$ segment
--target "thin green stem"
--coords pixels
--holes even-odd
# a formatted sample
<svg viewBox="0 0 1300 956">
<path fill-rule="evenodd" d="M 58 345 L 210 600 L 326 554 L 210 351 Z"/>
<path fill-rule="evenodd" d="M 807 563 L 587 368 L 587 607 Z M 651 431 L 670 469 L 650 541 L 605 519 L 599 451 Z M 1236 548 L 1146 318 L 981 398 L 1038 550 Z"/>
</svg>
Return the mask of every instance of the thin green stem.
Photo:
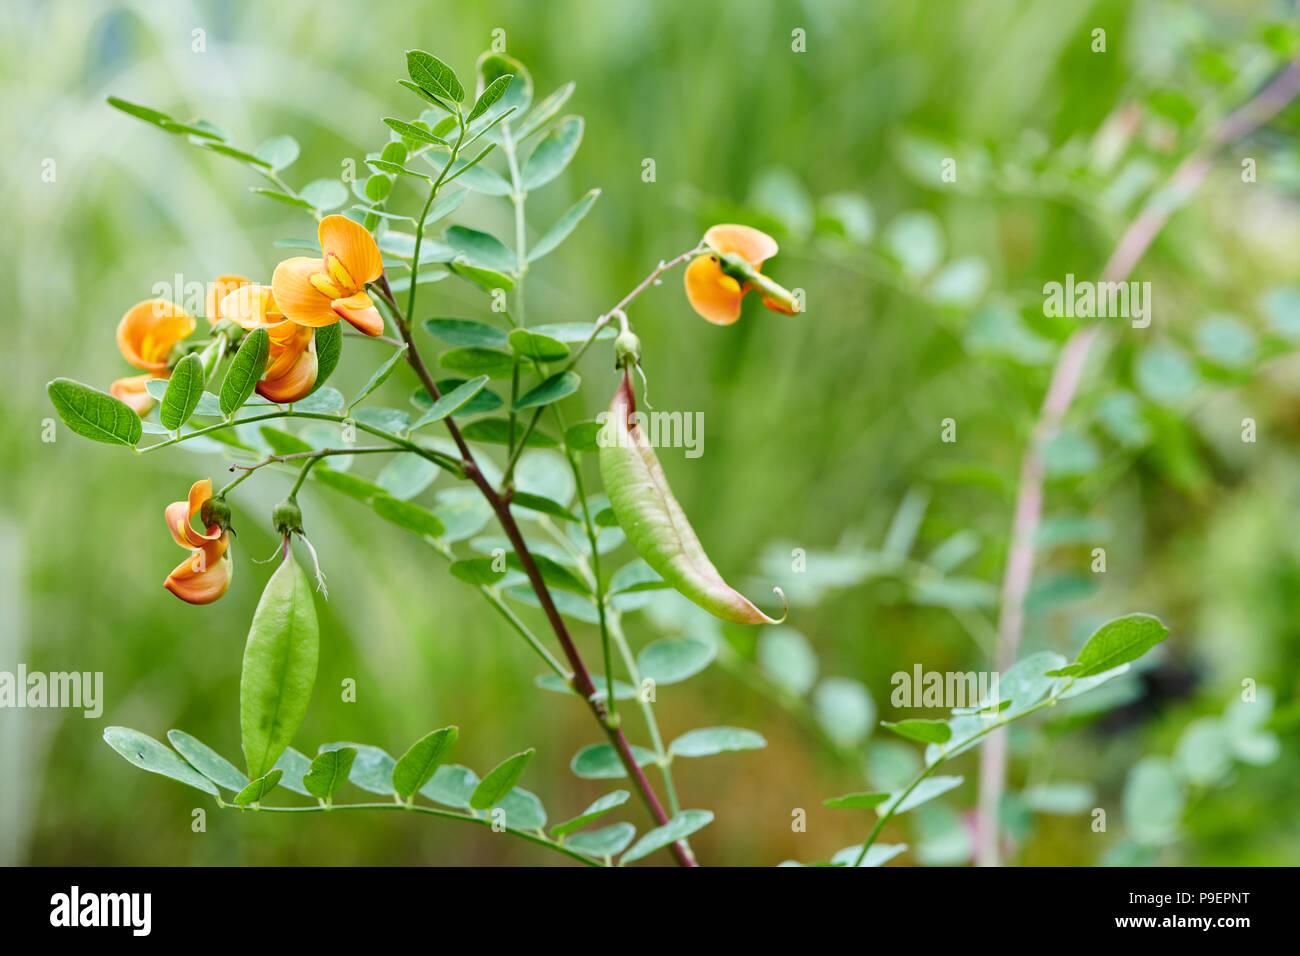
<svg viewBox="0 0 1300 956">
<path fill-rule="evenodd" d="M 541 642 L 508 605 L 504 603 L 497 591 L 486 585 L 478 585 L 478 590 L 528 644 L 555 674 L 568 684 L 572 676 Z M 448 546 L 439 541 L 430 541 L 432 547 L 451 564 L 456 559 Z"/>
<path fill-rule="evenodd" d="M 527 440 L 531 435 L 547 406 L 543 405 L 536 409 L 524 432 L 509 454 L 503 474 L 501 486 L 503 489 L 509 486 L 513 480 L 513 473 L 520 457 L 527 446 Z M 512 425 L 514 413 L 511 411 Z"/>
<path fill-rule="evenodd" d="M 671 810 L 674 815 L 681 811 L 671 770 L 671 759 L 665 747 L 651 704 L 641 692 L 642 677 L 621 625 L 621 614 L 611 608 L 609 627 L 614 643 L 618 648 L 631 683 L 638 691 L 636 696 L 655 752 Z"/>
<path fill-rule="evenodd" d="M 340 425 L 350 421 L 356 428 L 389 441 L 400 450 L 416 454 L 434 463 L 459 477 L 464 477 L 463 466 L 452 457 L 426 448 L 416 443 L 399 438 L 378 428 L 352 419 L 330 414 L 283 410 L 222 422 L 136 450 L 141 454 L 184 442 L 190 439 L 233 427 L 240 424 L 286 418 L 298 418 L 332 422 Z"/>
<path fill-rule="evenodd" d="M 312 468 L 323 456 L 319 455 L 315 455 L 308 458 L 301 469 L 289 494 L 287 497 L 291 500 L 295 499 L 297 494 Z"/>
<path fill-rule="evenodd" d="M 211 369 L 207 371 L 205 379 L 205 387 L 213 383 L 217 372 L 220 366 L 228 345 L 228 337 L 223 333 L 218 333 L 207 346 L 205 351 L 210 350 L 215 354 Z"/>
<path fill-rule="evenodd" d="M 260 461 L 250 465 L 232 464 L 229 469 L 242 471 L 239 476 L 218 491 L 214 497 L 222 497 L 232 490 L 258 470 L 272 464 L 307 459 L 307 461 L 290 493 L 290 498 L 296 495 L 309 469 L 319 459 L 327 456 L 378 453 L 399 453 L 401 449 L 378 446 L 372 447 L 340 449 L 325 449 L 279 455 L 275 454 L 269 455 Z"/>
<path fill-rule="evenodd" d="M 595 340 L 601 329 L 617 314 L 623 310 L 636 298 L 658 280 L 662 274 L 681 263 L 699 254 L 706 248 L 703 241 L 695 247 L 667 261 L 661 261 L 655 269 L 611 309 L 598 317 L 591 332 L 574 353 L 564 370 L 572 370 L 588 348 Z"/>
<path fill-rule="evenodd" d="M 599 626 L 601 635 L 604 668 L 606 675 L 608 708 L 611 719 L 615 717 L 616 711 L 610 633 L 607 617 L 605 586 L 599 557 L 598 536 L 591 516 L 580 468 L 570 449 L 566 446 L 564 451 L 575 480 L 575 487 L 582 514 L 584 528 L 589 545 L 591 558 L 590 572 L 597 605 Z M 567 431 L 564 417 L 559 407 L 552 405 L 561 435 Z M 670 805 L 675 802 L 670 792 Z"/>
<path fill-rule="evenodd" d="M 503 487 L 511 475 L 515 458 L 515 429 L 517 417 L 515 406 L 518 399 L 520 372 L 520 356 L 515 352 L 512 365 L 510 404 L 508 415 L 508 461 L 507 470 L 503 474 Z"/>
<path fill-rule="evenodd" d="M 403 803 L 364 803 L 360 804 L 333 804 L 329 806 L 281 807 L 259 805 L 240 808 L 253 812 L 294 813 L 324 813 L 351 810 L 396 810 L 421 813 L 446 819 L 492 828 L 491 818 L 473 816 L 423 805 Z M 506 826 L 502 831 L 594 867 L 609 865 L 574 850 L 537 832 Z M 223 802 L 221 806 L 234 808 Z"/>
<path fill-rule="evenodd" d="M 557 540 L 567 548 L 597 593 L 604 654 L 604 664 L 607 677 L 607 697 L 614 700 L 611 643 L 617 647 L 632 684 L 637 690 L 636 697 L 657 759 L 671 813 L 676 815 L 681 809 L 670 766 L 671 759 L 666 749 L 651 705 L 640 692 L 641 674 L 621 626 L 621 614 L 610 605 L 602 583 L 599 568 L 598 536 L 589 509 L 580 467 L 571 450 L 566 447 L 564 451 L 574 476 L 576 492 L 580 502 L 586 531 L 592 557 L 592 567 L 588 567 L 585 556 L 576 550 L 566 536 L 556 534 Z M 556 407 L 555 412 L 559 429 L 562 435 L 566 430 L 563 414 Z"/>
<path fill-rule="evenodd" d="M 525 315 L 524 280 L 528 269 L 526 243 L 526 206 L 527 192 L 523 188 L 518 162 L 516 145 L 508 121 L 501 126 L 503 151 L 506 155 L 511 187 L 510 199 L 514 209 L 516 268 L 516 303 L 519 326 L 526 326 Z"/>
<path fill-rule="evenodd" d="M 888 810 L 880 816 L 867 838 L 853 865 L 855 867 L 861 866 L 865 859 L 868 851 L 886 825 L 909 795 L 936 769 L 950 758 L 946 751 L 940 754 L 935 761 L 924 769 L 897 798 L 891 798 Z M 1009 719 L 989 720 L 989 726 L 969 737 L 963 738 L 961 742 L 962 750 L 967 749 L 976 741 L 980 740 L 990 733 L 1046 707 L 1054 705 L 1073 684 L 1075 679 L 1067 677 L 1056 691 L 1038 703 Z"/>
<path fill-rule="evenodd" d="M 858 755 L 834 741 L 820 724 L 806 700 L 780 685 L 750 661 L 742 657 L 724 641 L 719 644 L 716 660 L 721 667 L 756 693 L 760 694 L 779 706 L 808 733 L 819 741 L 840 761 L 848 765 L 858 763 Z"/>
<path fill-rule="evenodd" d="M 415 229 L 415 240 L 411 268 L 411 279 L 405 316 L 408 323 L 414 318 L 420 262 L 420 253 L 425 226 L 425 220 L 434 201 L 447 175 L 457 158 L 466 133 L 466 125 L 459 106 L 456 106 L 456 113 L 459 129 L 457 139 L 442 170 L 431 186 L 429 194 Z"/>
<path fill-rule="evenodd" d="M 511 510 L 509 494 L 499 493 L 483 474 L 453 417 L 449 416 L 442 421 L 461 454 L 464 474 L 477 488 L 491 507 L 510 543 L 573 672 L 570 684 L 585 701 L 602 728 L 657 825 L 664 825 L 670 820 L 655 792 L 638 763 L 629 743 L 617 723 L 606 719 L 605 705 L 597 693 L 582 657 L 565 622 L 554 601 Z M 384 292 L 380 299 L 392 310 L 403 340 L 408 346 L 406 358 L 430 397 L 436 401 L 441 394 L 411 333 L 409 316 L 403 316 L 394 301 L 382 274 L 376 285 Z M 668 847 L 679 864 L 687 867 L 699 865 L 683 841 L 676 841 Z"/>
<path fill-rule="evenodd" d="M 276 172 L 268 168 L 256 167 L 257 171 L 266 179 L 288 196 L 298 199 L 302 198 L 298 192 L 294 189 Z M 319 210 L 312 206 L 307 211 L 318 221 L 322 218 Z"/>
</svg>

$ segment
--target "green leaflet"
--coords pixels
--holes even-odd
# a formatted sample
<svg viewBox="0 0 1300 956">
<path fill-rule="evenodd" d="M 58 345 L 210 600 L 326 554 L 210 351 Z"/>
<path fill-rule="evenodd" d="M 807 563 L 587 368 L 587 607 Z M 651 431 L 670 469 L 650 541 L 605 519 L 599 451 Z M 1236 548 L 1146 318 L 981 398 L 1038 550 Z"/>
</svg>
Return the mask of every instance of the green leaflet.
<svg viewBox="0 0 1300 956">
<path fill-rule="evenodd" d="M 331 325 L 317 328 L 314 334 L 314 342 L 317 354 L 318 369 L 316 381 L 310 394 L 317 393 L 337 367 L 341 355 L 342 341 L 341 323 L 336 323 Z"/>
<path fill-rule="evenodd" d="M 303 777 L 302 785 L 311 794 L 322 800 L 331 800 L 347 780 L 357 753 L 356 747 L 342 747 L 337 750 L 323 751 L 313 760 L 308 771 Z"/>
<path fill-rule="evenodd" d="M 427 784 L 446 757 L 458 737 L 458 727 L 450 726 L 429 733 L 412 745 L 393 767 L 391 777 L 394 791 L 402 798 L 410 800 L 414 794 Z"/>
<path fill-rule="evenodd" d="M 106 393 L 81 383 L 65 378 L 57 378 L 47 384 L 47 394 L 63 422 L 75 433 L 99 442 L 134 446 L 140 441 L 143 431 L 140 416 L 126 404 Z"/>
<path fill-rule="evenodd" d="M 599 441 L 599 468 L 614 514 L 636 551 L 664 580 L 684 596 L 722 620 L 740 624 L 778 623 L 785 618 L 772 619 L 725 582 L 712 564 L 669 487 L 662 470 L 641 429 L 629 421 L 636 409 L 630 376 L 625 372 L 623 383 L 614 395 Z"/>
<path fill-rule="evenodd" d="M 204 391 L 204 366 L 198 355 L 192 353 L 183 357 L 174 368 L 160 406 L 159 415 L 160 423 L 169 430 L 176 431 L 187 421 L 194 412 Z"/>
<path fill-rule="evenodd" d="M 220 409 L 228 419 L 251 397 L 259 380 L 264 373 L 269 355 L 269 335 L 265 328 L 257 328 L 248 334 L 239 348 L 223 381 L 220 392 Z"/>
</svg>

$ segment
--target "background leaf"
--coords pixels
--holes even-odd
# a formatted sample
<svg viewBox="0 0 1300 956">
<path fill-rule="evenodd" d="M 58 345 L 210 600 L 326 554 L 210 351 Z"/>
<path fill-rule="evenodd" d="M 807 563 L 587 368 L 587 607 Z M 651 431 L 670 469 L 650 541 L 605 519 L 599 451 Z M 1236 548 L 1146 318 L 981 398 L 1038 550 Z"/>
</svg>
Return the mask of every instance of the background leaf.
<svg viewBox="0 0 1300 956">
<path fill-rule="evenodd" d="M 839 809 L 872 809 L 891 798 L 889 793 L 875 792 L 863 792 L 850 794 L 822 801 L 826 807 Z"/>
<path fill-rule="evenodd" d="M 66 378 L 60 378 L 49 382 L 46 392 L 63 422 L 75 433 L 99 442 L 134 446 L 140 441 L 143 431 L 139 415 L 126 404 L 106 393 Z"/>
<path fill-rule="evenodd" d="M 292 136 L 282 135 L 267 140 L 258 146 L 254 154 L 256 158 L 267 164 L 274 170 L 279 171 L 291 165 L 297 158 L 300 152 L 300 146 Z"/>
<path fill-rule="evenodd" d="M 140 769 L 169 777 L 214 796 L 219 795 L 216 786 L 208 779 L 196 771 L 168 748 L 153 738 L 129 728 L 110 726 L 103 733 L 104 740 L 122 756 Z"/>
<path fill-rule="evenodd" d="M 625 777 L 627 774 L 617 754 L 609 744 L 596 744 L 582 748 L 571 761 L 571 770 L 577 776 L 588 779 L 611 779 Z M 631 744 L 631 751 L 639 766 L 643 767 L 656 761 L 656 755 L 652 751 Z"/>
<path fill-rule="evenodd" d="M 679 840 L 684 839 L 713 821 L 713 812 L 705 810 L 686 810 L 676 815 L 665 824 L 646 833 L 630 848 L 623 854 L 620 860 L 621 865 L 640 859 L 659 849 Z"/>
<path fill-rule="evenodd" d="M 600 189 L 592 189 L 564 213 L 560 218 L 533 246 L 528 252 L 527 257 L 529 262 L 539 259 L 553 251 L 568 237 L 591 208 L 600 194 Z"/>
<path fill-rule="evenodd" d="M 357 750 L 348 779 L 351 783 L 368 792 L 388 796 L 395 794 L 392 782 L 392 773 L 396 761 L 386 752 L 377 746 L 355 743 L 342 742 L 325 744 L 320 747 L 320 752 L 348 747 Z"/>
<path fill-rule="evenodd" d="M 584 122 L 581 117 L 570 116 L 545 135 L 525 162 L 521 175 L 523 188 L 529 191 L 539 188 L 557 177 L 565 169 L 580 145 L 583 136 Z"/>
<path fill-rule="evenodd" d="M 433 513 L 417 505 L 394 498 L 385 494 L 375 494 L 370 500 L 375 512 L 384 519 L 421 535 L 436 538 L 441 536 L 446 531 L 440 519 Z"/>
<path fill-rule="evenodd" d="M 630 844 L 637 830 L 632 823 L 621 822 L 598 830 L 573 834 L 567 841 L 567 845 L 573 849 L 600 858 L 615 856 Z"/>
<path fill-rule="evenodd" d="M 178 730 L 168 730 L 167 737 L 173 748 L 192 766 L 211 781 L 226 789 L 236 793 L 244 789 L 249 783 L 248 778 L 226 759 L 209 747 L 190 735 Z"/>
<path fill-rule="evenodd" d="M 348 404 L 348 409 L 351 410 L 381 385 L 390 376 L 397 365 L 405 356 L 408 348 L 404 343 L 382 363 L 371 376 L 364 387 Z"/>
<path fill-rule="evenodd" d="M 515 404 L 516 411 L 554 403 L 576 392 L 582 381 L 576 372 L 564 371 L 550 377 L 520 397 Z"/>
<path fill-rule="evenodd" d="M 616 790 L 599 798 L 580 814 L 552 828 L 551 834 L 553 838 L 563 837 L 585 826 L 589 823 L 627 802 L 630 796 L 629 792 L 625 790 Z"/>
<path fill-rule="evenodd" d="M 766 747 L 766 742 L 762 736 L 756 732 L 740 728 L 722 726 L 692 730 L 675 739 L 669 746 L 669 752 L 676 757 L 702 757 L 720 753 L 759 749 Z"/>
</svg>

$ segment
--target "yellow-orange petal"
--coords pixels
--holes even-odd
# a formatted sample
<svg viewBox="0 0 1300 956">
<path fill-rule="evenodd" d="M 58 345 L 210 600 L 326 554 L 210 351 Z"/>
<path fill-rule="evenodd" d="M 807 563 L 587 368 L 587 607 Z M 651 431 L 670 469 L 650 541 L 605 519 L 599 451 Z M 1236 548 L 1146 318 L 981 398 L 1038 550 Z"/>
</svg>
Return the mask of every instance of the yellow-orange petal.
<svg viewBox="0 0 1300 956">
<path fill-rule="evenodd" d="M 216 525 L 212 525 L 206 533 L 201 534 L 193 529 L 191 522 L 201 510 L 204 503 L 212 497 L 212 485 L 210 479 L 203 479 L 193 484 L 185 501 L 172 502 L 165 510 L 165 519 L 174 539 L 180 546 L 193 549 L 215 540 L 221 536 L 221 529 Z"/>
<path fill-rule="evenodd" d="M 737 254 L 757 268 L 767 259 L 777 254 L 779 247 L 772 237 L 761 231 L 748 226 L 735 224 L 720 224 L 712 227 L 705 233 L 704 241 L 717 252 L 724 254 Z"/>
<path fill-rule="evenodd" d="M 330 305 L 336 313 L 366 335 L 377 336 L 384 332 L 384 320 L 367 294 L 363 291 L 349 297 L 333 300 Z"/>
<path fill-rule="evenodd" d="M 763 304 L 770 310 L 783 314 L 792 316 L 798 314 L 796 304 L 793 299 L 788 303 L 780 302 L 763 295 L 762 298 Z"/>
<path fill-rule="evenodd" d="M 324 274 L 323 260 L 304 257 L 293 257 L 278 264 L 273 274 L 272 285 L 274 300 L 280 311 L 285 317 L 301 325 L 319 327 L 333 324 L 340 319 L 331 307 L 331 299 L 317 290 L 311 281 L 311 276 Z"/>
<path fill-rule="evenodd" d="M 305 350 L 313 345 L 315 329 L 286 320 L 267 327 L 270 339 L 270 345 L 268 365 L 263 374 L 264 378 L 272 379 L 282 377 L 298 360 Z"/>
<path fill-rule="evenodd" d="M 702 255 L 693 260 L 685 271 L 685 287 L 689 302 L 698 314 L 713 324 L 726 325 L 734 323 L 740 316 L 742 299 L 745 291 L 734 278 L 723 273 L 716 256 Z"/>
<path fill-rule="evenodd" d="M 151 373 L 145 373 L 140 375 L 118 379 L 111 384 L 109 391 L 112 396 L 122 401 L 143 417 L 154 407 L 155 401 L 146 390 L 146 383 L 156 377 Z"/>
<path fill-rule="evenodd" d="M 233 565 L 228 552 L 228 534 L 223 534 L 216 540 L 210 541 L 198 548 L 169 574 L 164 583 L 164 587 L 182 600 L 194 605 L 202 605 L 214 602 L 228 590 L 233 574 Z"/>
<path fill-rule="evenodd" d="M 136 304 L 127 311 L 119 323 L 116 334 L 118 347 L 126 360 L 136 367 L 149 372 L 162 372 L 167 369 L 167 358 L 173 347 L 195 330 L 195 321 L 179 305 L 163 299 L 151 299 Z"/>
<path fill-rule="evenodd" d="M 292 363 L 283 368 L 282 373 L 272 376 L 269 370 L 267 376 L 257 384 L 257 393 L 277 404 L 286 404 L 300 400 L 308 395 L 314 387 L 318 373 L 318 361 L 313 338 L 307 348 L 296 355 Z"/>
<path fill-rule="evenodd" d="M 221 319 L 226 319 L 247 330 L 252 330 L 281 320 L 279 313 L 274 311 L 275 305 L 271 287 L 251 283 L 234 290 L 222 298 L 217 307 L 217 316 Z"/>
<path fill-rule="evenodd" d="M 206 310 L 205 315 L 209 323 L 214 325 L 222 318 L 220 304 L 225 297 L 239 288 L 252 284 L 252 280 L 242 276 L 233 274 L 223 274 L 209 284 L 206 299 Z"/>
<path fill-rule="evenodd" d="M 326 265 L 326 271 L 347 295 L 362 290 L 366 284 L 378 278 L 383 272 L 382 257 L 373 237 L 360 223 L 341 215 L 328 215 L 319 223 L 318 234 Z"/>
</svg>

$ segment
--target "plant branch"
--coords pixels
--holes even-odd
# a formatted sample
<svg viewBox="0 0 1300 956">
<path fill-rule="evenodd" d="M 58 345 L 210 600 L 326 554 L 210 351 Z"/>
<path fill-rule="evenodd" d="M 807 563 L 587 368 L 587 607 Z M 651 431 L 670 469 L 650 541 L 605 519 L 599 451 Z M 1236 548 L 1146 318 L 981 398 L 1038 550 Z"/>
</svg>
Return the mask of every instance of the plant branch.
<svg viewBox="0 0 1300 956">
<path fill-rule="evenodd" d="M 568 684 L 572 676 L 531 631 L 509 606 L 504 603 L 497 592 L 487 585 L 477 585 L 478 589 L 489 602 L 524 639 L 553 672 Z M 455 560 L 450 548 L 441 542 L 431 541 L 433 548 L 450 563 Z"/>
<path fill-rule="evenodd" d="M 330 456 L 343 455 L 385 453 L 400 453 L 403 449 L 385 446 L 367 446 L 358 448 L 336 449 L 324 449 L 279 455 L 275 454 L 269 455 L 260 461 L 250 464 L 232 463 L 229 470 L 243 473 L 217 492 L 215 497 L 222 497 L 258 470 L 272 464 L 307 459 L 306 463 L 290 494 L 290 498 L 297 492 L 311 465 L 321 458 Z"/>
<path fill-rule="evenodd" d="M 334 804 L 327 806 L 289 807 L 254 805 L 241 808 L 222 801 L 222 807 L 247 810 L 252 812 L 295 813 L 325 813 L 350 810 L 395 810 L 422 813 L 445 819 L 459 821 L 491 828 L 493 822 L 487 817 L 479 817 L 416 804 L 397 803 Z M 583 854 L 547 837 L 539 832 L 534 832 L 506 826 L 504 832 L 559 853 L 590 866 L 597 867 L 609 864 Z"/>
<path fill-rule="evenodd" d="M 603 703 L 597 698 L 591 677 L 567 627 L 553 600 L 510 509 L 509 497 L 498 492 L 483 474 L 451 415 L 442 420 L 463 458 L 462 465 L 465 475 L 479 490 L 495 514 L 514 550 L 572 671 L 571 684 L 584 699 L 598 721 L 657 824 L 664 825 L 669 819 L 653 788 L 637 763 L 629 743 L 616 721 L 609 719 Z M 436 401 L 441 395 L 412 335 L 409 318 L 397 309 L 383 276 L 378 282 L 383 300 L 394 311 L 403 340 L 407 345 L 406 359 L 432 400 Z M 679 864 L 685 866 L 698 865 L 685 845 L 679 840 L 670 847 Z"/>
<path fill-rule="evenodd" d="M 889 809 L 880 816 L 867 838 L 853 865 L 857 867 L 862 865 L 870 847 L 876 840 L 886 824 L 896 815 L 897 809 L 925 778 L 951 757 L 945 750 L 928 766 L 924 768 L 896 798 L 891 796 Z M 962 750 L 986 736 L 1010 723 L 1057 703 L 1074 683 L 1074 678 L 1066 677 L 1052 694 L 1036 704 L 1009 718 L 991 719 L 988 727 L 959 742 Z"/>
<path fill-rule="evenodd" d="M 460 463 L 450 456 L 424 447 L 416 443 L 399 438 L 380 429 L 352 419 L 336 415 L 280 409 L 274 412 L 221 422 L 136 450 L 139 455 L 181 443 L 193 438 L 207 435 L 243 424 L 287 418 L 297 418 L 331 422 L 341 425 L 345 422 L 352 422 L 356 428 L 391 442 L 397 448 L 423 457 L 459 477 L 464 477 Z"/>
<path fill-rule="evenodd" d="M 1003 578 L 995 665 L 999 670 L 1009 667 L 1017 657 L 1024 621 L 1024 600 L 1033 578 L 1035 538 L 1042 514 L 1045 473 L 1044 448 L 1058 433 L 1075 396 L 1093 344 L 1102 327 L 1094 322 L 1075 331 L 1060 353 L 1028 445 L 1022 459 L 1012 523 L 1010 548 Z M 1202 146 L 1177 167 L 1165 188 L 1152 195 L 1126 230 L 1100 273 L 1102 282 L 1124 282 L 1173 214 L 1190 199 L 1207 174 L 1217 151 L 1255 131 L 1300 94 L 1300 60 L 1295 60 L 1251 100 L 1209 131 Z M 976 832 L 977 864 L 995 867 L 999 862 L 997 810 L 1006 780 L 1006 740 L 1000 735 L 981 752 L 979 816 Z"/>
</svg>

